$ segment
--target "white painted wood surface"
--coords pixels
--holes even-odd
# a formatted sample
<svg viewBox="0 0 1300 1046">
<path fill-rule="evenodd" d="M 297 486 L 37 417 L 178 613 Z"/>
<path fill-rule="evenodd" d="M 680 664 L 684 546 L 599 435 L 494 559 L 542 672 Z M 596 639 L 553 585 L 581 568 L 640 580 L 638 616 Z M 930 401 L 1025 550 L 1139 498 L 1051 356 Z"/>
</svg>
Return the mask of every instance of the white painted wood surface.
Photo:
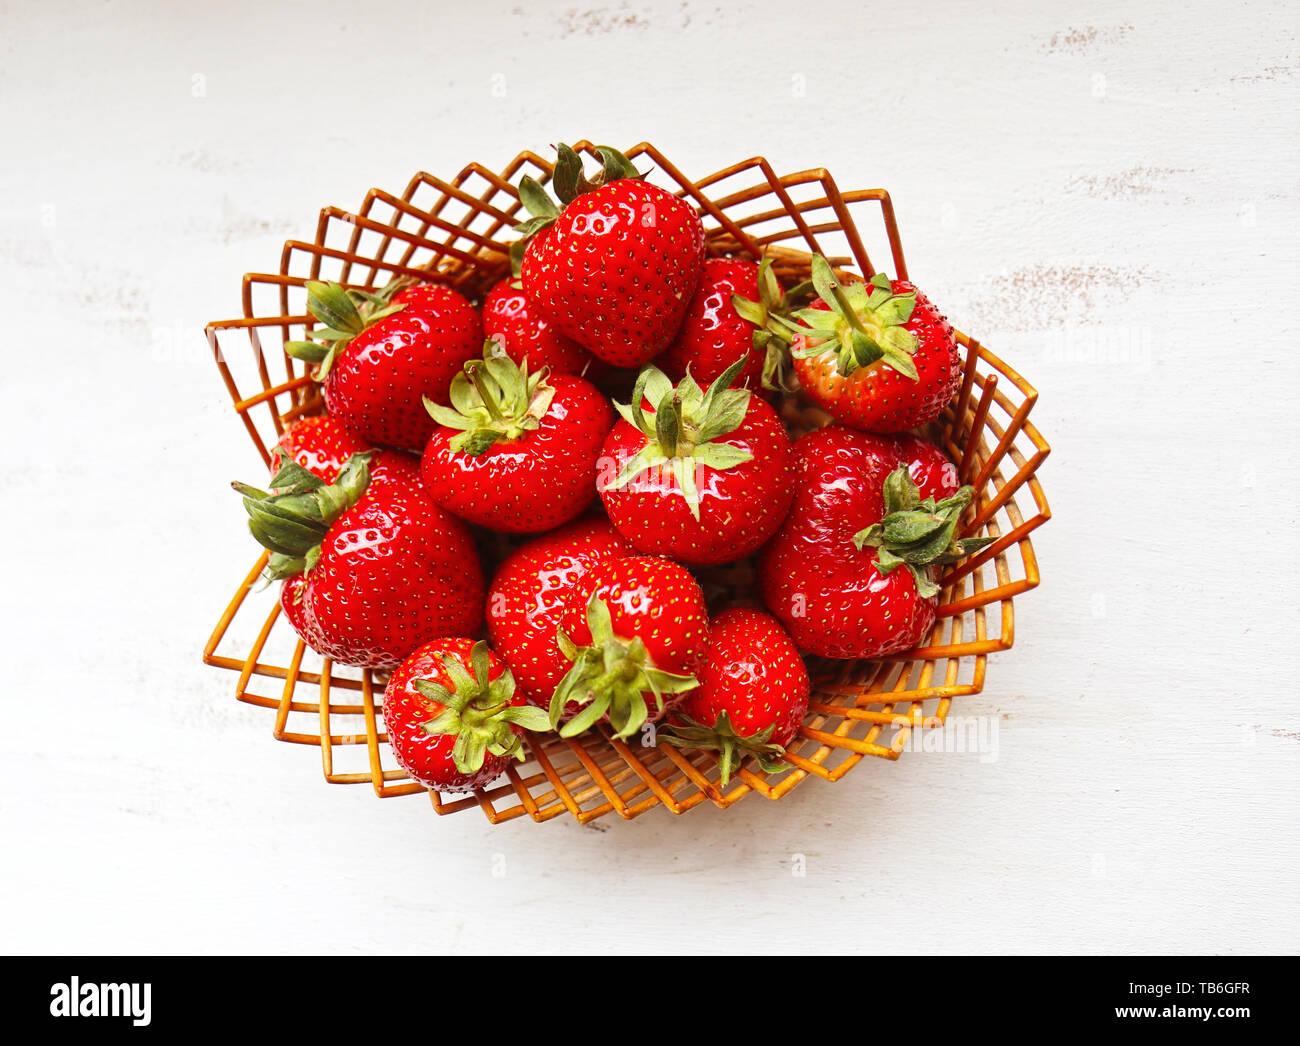
<svg viewBox="0 0 1300 1046">
<path fill-rule="evenodd" d="M 197 6 L 147 2 L 7 4 L 0 11 L 0 285 L 6 289 L 0 398 L 4 645 L 1 938 L 7 951 L 404 952 L 451 950 L 1234 952 L 1296 950 L 1300 717 L 1297 713 L 1298 257 L 1297 13 L 1283 3 L 1110 2 L 892 5 L 656 2 L 262 3 Z M 886 186 L 894 195 L 914 277 L 960 326 L 993 345 L 1041 389 L 1035 420 L 1056 449 L 1041 475 L 1056 518 L 1035 539 L 1045 583 L 1017 604 L 1017 647 L 990 662 L 987 690 L 953 710 L 997 722 L 996 757 L 922 752 L 861 766 L 838 786 L 809 781 L 779 805 L 751 798 L 729 812 L 490 827 L 474 813 L 438 820 L 422 799 L 384 801 L 320 781 L 316 751 L 272 742 L 266 713 L 234 704 L 231 675 L 200 666 L 198 650 L 250 551 L 225 483 L 256 466 L 205 350 L 202 323 L 237 309 L 240 274 L 275 266 L 285 237 L 311 234 L 320 205 L 357 202 L 368 188 L 582 136 L 619 143 L 652 139 L 692 173 L 761 151 L 783 170 L 826 165 L 844 186 Z"/>
</svg>

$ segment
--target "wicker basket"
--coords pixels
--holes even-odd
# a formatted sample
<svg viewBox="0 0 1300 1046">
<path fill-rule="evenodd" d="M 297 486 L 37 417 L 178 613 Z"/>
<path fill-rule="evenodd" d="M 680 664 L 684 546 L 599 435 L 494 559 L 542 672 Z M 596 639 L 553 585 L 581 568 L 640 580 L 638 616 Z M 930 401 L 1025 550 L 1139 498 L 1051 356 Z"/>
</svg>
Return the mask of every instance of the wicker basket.
<svg viewBox="0 0 1300 1046">
<path fill-rule="evenodd" d="M 1023 378 L 975 340 L 958 332 L 967 359 L 960 393 L 928 434 L 959 463 L 960 477 L 978 492 L 962 533 L 994 535 L 994 543 L 945 574 L 936 624 L 917 649 L 879 662 L 812 661 L 813 694 L 808 716 L 788 752 L 789 770 L 770 776 L 743 768 L 722 791 L 713 754 L 625 744 L 600 727 L 569 741 L 547 736 L 496 787 L 468 796 L 429 795 L 439 815 L 479 807 L 493 824 L 525 815 L 540 823 L 567 812 L 584 824 L 613 811 L 628 820 L 660 804 L 677 815 L 707 801 L 725 809 L 753 792 L 778 800 L 810 776 L 837 781 L 867 756 L 897 759 L 915 730 L 942 727 L 953 698 L 982 691 L 988 654 L 1013 646 L 1013 598 L 1035 587 L 1040 580 L 1029 534 L 1051 516 L 1035 472 L 1050 450 L 1028 418 L 1038 394 Z M 450 182 L 420 172 L 400 195 L 372 189 L 356 213 L 330 206 L 322 210 L 313 242 L 287 241 L 277 274 L 248 274 L 242 281 L 242 317 L 211 323 L 205 331 L 235 409 L 264 462 L 288 421 L 322 410 L 318 387 L 280 345 L 301 335 L 307 322 L 304 281 L 323 278 L 373 290 L 396 275 L 427 276 L 431 270 L 475 300 L 508 271 L 507 249 L 521 209 L 514 186 L 525 173 L 545 180 L 553 165 L 534 153 L 522 153 L 499 173 L 473 163 Z M 236 698 L 274 711 L 273 736 L 280 741 L 319 747 L 325 780 L 338 784 L 370 784 L 380 798 L 426 792 L 397 767 L 382 731 L 382 675 L 333 664 L 308 650 L 283 618 L 274 592 L 258 592 L 264 555 L 244 575 L 204 649 L 204 663 L 237 672 Z M 786 285 L 807 277 L 810 251 L 868 277 L 874 272 L 868 245 L 900 279 L 908 275 L 890 198 L 883 189 L 841 192 L 825 169 L 778 176 L 762 157 L 746 160 L 697 181 L 689 180 L 657 149 L 643 143 L 626 152 L 653 179 L 695 204 L 705 225 L 709 254 L 769 255 Z M 713 574 L 710 584 L 740 591 L 752 583 L 752 566 L 742 563 Z M 797 404 L 786 404 L 786 415 L 798 421 Z"/>
</svg>

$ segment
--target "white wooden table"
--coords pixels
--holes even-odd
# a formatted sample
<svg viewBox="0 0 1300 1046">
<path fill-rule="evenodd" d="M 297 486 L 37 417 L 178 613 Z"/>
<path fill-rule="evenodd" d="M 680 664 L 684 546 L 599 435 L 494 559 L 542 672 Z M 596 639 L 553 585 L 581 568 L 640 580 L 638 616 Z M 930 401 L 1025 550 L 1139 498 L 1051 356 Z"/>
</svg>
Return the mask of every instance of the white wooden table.
<svg viewBox="0 0 1300 1046">
<path fill-rule="evenodd" d="M 176 5 L 157 2 L 11 5 L 0 16 L 0 284 L 7 290 L 0 402 L 5 647 L 0 937 L 11 952 L 535 950 L 1235 952 L 1297 950 L 1298 712 L 1297 425 L 1298 18 L 1281 3 L 936 3 L 875 16 L 861 3 L 825 2 L 820 30 L 785 5 L 684 2 L 388 4 L 384 16 L 345 2 Z M 199 647 L 251 552 L 226 481 L 258 467 L 208 357 L 201 326 L 237 308 L 240 273 L 276 267 L 284 238 L 311 234 L 320 205 L 358 202 L 367 188 L 584 136 L 623 145 L 649 138 L 694 173 L 761 151 L 783 170 L 826 165 L 843 185 L 892 191 L 914 277 L 959 326 L 991 344 L 1041 389 L 1035 420 L 1056 449 L 1041 474 L 1056 519 L 1034 537 L 1045 582 L 1017 604 L 1017 647 L 990 662 L 986 691 L 953 709 L 997 724 L 995 753 L 917 753 L 863 765 L 837 786 L 809 781 L 779 805 L 751 798 L 730 811 L 491 827 L 474 813 L 438 820 L 422 798 L 378 802 L 366 788 L 325 787 L 314 750 L 273 743 L 266 713 L 234 704 L 231 675 L 199 665 Z"/>
</svg>

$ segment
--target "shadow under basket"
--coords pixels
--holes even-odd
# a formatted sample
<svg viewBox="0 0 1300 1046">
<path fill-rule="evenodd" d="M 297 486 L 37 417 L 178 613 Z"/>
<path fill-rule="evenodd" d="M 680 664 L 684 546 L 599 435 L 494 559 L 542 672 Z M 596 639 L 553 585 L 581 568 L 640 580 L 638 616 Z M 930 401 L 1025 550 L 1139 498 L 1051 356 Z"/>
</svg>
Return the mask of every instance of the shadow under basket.
<svg viewBox="0 0 1300 1046">
<path fill-rule="evenodd" d="M 613 811 L 627 820 L 660 805 L 678 815 L 707 801 L 725 809 L 752 793 L 779 800 L 810 776 L 836 782 L 867 756 L 893 759 L 918 744 L 920 731 L 942 728 L 953 698 L 982 691 L 988 654 L 1011 648 L 1014 637 L 1013 599 L 1039 583 L 1030 534 L 1051 516 L 1036 473 L 1050 449 L 1028 418 L 1038 394 L 1023 378 L 970 336 L 957 332 L 966 361 L 960 392 L 927 434 L 959 464 L 960 479 L 977 491 L 960 533 L 994 537 L 992 545 L 946 571 L 935 626 L 916 649 L 881 661 L 809 660 L 813 691 L 808 714 L 787 755 L 788 770 L 768 775 L 748 762 L 721 789 L 714 755 L 629 739 L 618 742 L 601 726 L 570 740 L 534 735 L 528 757 L 490 788 L 467 796 L 430 793 L 398 768 L 382 728 L 383 675 L 334 664 L 307 649 L 282 615 L 276 589 L 261 590 L 262 555 L 239 582 L 203 651 L 204 663 L 238 673 L 236 699 L 271 710 L 276 740 L 319 747 L 324 777 L 331 784 L 370 784 L 379 797 L 427 793 L 439 815 L 477 807 L 494 823 L 525 816 L 540 822 L 568 813 L 584 824 Z M 322 210 L 313 242 L 286 241 L 278 273 L 243 276 L 241 317 L 209 324 L 205 332 L 238 417 L 265 463 L 287 423 L 323 409 L 317 384 L 281 347 L 310 329 L 304 282 L 324 279 L 371 291 L 402 275 L 446 281 L 476 302 L 509 271 L 508 247 L 522 212 L 514 185 L 527 173 L 545 182 L 553 164 L 526 151 L 499 173 L 472 163 L 450 182 L 420 172 L 399 195 L 373 189 L 355 213 L 331 206 Z M 693 182 L 652 146 L 642 143 L 626 153 L 654 181 L 694 204 L 704 222 L 709 255 L 770 256 L 785 286 L 807 278 L 811 252 L 822 254 L 849 280 L 873 275 L 872 257 L 888 257 L 887 272 L 909 277 L 889 195 L 881 189 L 841 192 L 825 169 L 778 176 L 764 158 L 751 158 Z M 714 582 L 744 586 L 750 577 L 744 564 L 715 575 Z M 782 405 L 787 420 L 806 417 L 793 402 Z M 585 141 L 577 151 L 597 155 Z"/>
</svg>

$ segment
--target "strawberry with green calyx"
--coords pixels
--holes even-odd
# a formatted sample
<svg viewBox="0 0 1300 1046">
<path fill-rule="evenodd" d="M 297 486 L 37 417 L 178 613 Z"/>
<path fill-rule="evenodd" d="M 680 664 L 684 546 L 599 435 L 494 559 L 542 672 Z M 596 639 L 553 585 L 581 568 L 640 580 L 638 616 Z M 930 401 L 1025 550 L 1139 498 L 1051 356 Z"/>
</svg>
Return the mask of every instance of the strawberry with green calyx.
<svg viewBox="0 0 1300 1046">
<path fill-rule="evenodd" d="M 453 380 L 449 389 L 450 406 L 441 405 L 427 396 L 424 400 L 425 409 L 440 426 L 458 430 L 447 442 L 451 450 L 474 455 L 481 455 L 497 443 L 519 440 L 525 433 L 539 429 L 555 395 L 555 387 L 546 380 L 547 372 L 543 367 L 530 374 L 527 359 L 518 364 L 502 353 L 496 342 L 488 341 L 484 347 L 482 360 L 470 361 Z"/>
<path fill-rule="evenodd" d="M 377 669 L 394 668 L 413 648 L 438 636 L 476 633 L 482 624 L 483 580 L 474 541 L 463 523 L 434 504 L 420 485 L 418 465 L 408 454 L 384 451 L 354 455 L 331 485 L 294 462 L 282 467 L 270 481 L 277 494 L 238 484 L 255 538 L 270 551 L 267 578 L 284 580 L 280 601 L 291 624 L 306 644 L 323 656 L 344 664 Z"/>
<path fill-rule="evenodd" d="M 853 543 L 860 550 L 870 547 L 877 549 L 875 564 L 880 574 L 885 577 L 902 565 L 912 573 L 918 594 L 925 599 L 937 596 L 939 589 L 924 568 L 932 564 L 939 565 L 957 562 L 991 543 L 992 537 L 958 539 L 954 536 L 961 516 L 972 500 L 974 489 L 969 485 L 959 488 L 954 494 L 939 501 L 932 497 L 922 500 L 906 466 L 900 465 L 885 479 L 882 489 L 885 515 L 882 520 L 863 529 L 853 536 Z"/>
<path fill-rule="evenodd" d="M 522 203 L 533 217 L 516 228 L 524 238 L 514 254 L 522 254 L 520 269 L 524 290 L 529 300 L 559 331 L 605 362 L 621 367 L 638 367 L 660 353 L 677 333 L 701 275 L 704 257 L 704 231 L 695 209 L 675 195 L 643 180 L 624 156 L 609 147 L 598 147 L 605 164 L 600 175 L 588 180 L 576 152 L 562 143 L 551 184 L 563 206 L 557 206 L 535 180 L 525 177 L 518 188 Z"/>
<path fill-rule="evenodd" d="M 315 365 L 314 378 L 322 382 L 327 378 L 340 351 L 351 339 L 360 334 L 369 326 L 404 309 L 405 304 L 392 302 L 392 297 L 406 282 L 396 279 L 377 293 L 345 288 L 338 283 L 309 280 L 306 284 L 308 313 L 322 325 L 306 333 L 306 340 L 287 341 L 283 350 L 292 357 Z"/>
<path fill-rule="evenodd" d="M 523 534 L 548 530 L 579 516 L 591 502 L 599 451 L 614 417 L 606 400 L 592 384 L 571 375 L 530 372 L 527 360 L 517 365 L 489 340 L 481 360 L 470 361 L 451 384 L 447 406 L 426 398 L 425 407 L 438 426 L 428 441 L 422 460 L 422 480 L 433 500 L 466 520 L 498 530 Z"/>
<path fill-rule="evenodd" d="M 809 674 L 791 639 L 773 617 L 759 611 L 738 608 L 724 611 L 710 623 L 710 649 L 707 662 L 699 674 L 700 687 L 686 696 L 670 713 L 667 729 L 659 737 L 677 747 L 713 750 L 719 753 L 720 784 L 725 788 L 738 761 L 752 755 L 766 773 L 789 768 L 783 762 L 786 746 L 794 739 L 807 711 L 810 694 Z"/>
<path fill-rule="evenodd" d="M 705 390 L 689 375 L 675 386 L 658 368 L 646 367 L 639 376 L 629 404 L 615 404 L 622 418 L 611 430 L 602 450 L 598 489 L 612 523 L 639 551 L 702 565 L 735 561 L 755 550 L 777 531 L 793 496 L 794 455 L 787 435 L 774 409 L 757 394 L 730 386 L 746 361 L 736 360 Z"/>
<path fill-rule="evenodd" d="M 605 560 L 635 553 L 605 517 L 584 517 L 532 540 L 511 552 L 499 567 L 490 584 L 487 600 L 487 626 L 489 639 L 497 653 L 507 663 L 529 702 L 548 709 L 554 690 L 571 666 L 557 648 L 556 638 L 560 617 L 573 586 L 582 575 Z"/>
<path fill-rule="evenodd" d="M 698 686 L 696 675 L 707 655 L 709 636 L 707 612 L 700 587 L 685 569 L 670 561 L 653 557 L 610 558 L 579 578 L 565 603 L 557 633 L 558 650 L 573 664 L 556 689 L 549 708 L 552 725 L 568 720 L 560 731 L 562 737 L 573 736 L 606 719 L 620 739 L 639 731 L 644 724 L 659 719 L 683 693 Z"/>
<path fill-rule="evenodd" d="M 485 786 L 502 773 L 511 759 L 525 760 L 524 731 L 550 731 L 549 719 L 542 710 L 527 704 L 518 692 L 512 674 L 483 642 L 465 638 L 440 638 L 419 647 L 395 670 L 384 692 L 383 713 L 388 739 L 400 767 L 427 788 L 448 792 L 466 791 Z"/>
<path fill-rule="evenodd" d="M 773 273 L 771 258 L 757 264 L 740 258 L 710 258 L 705 261 L 702 276 L 678 334 L 657 362 L 675 381 L 688 373 L 702 383 L 712 382 L 738 358 L 745 358 L 745 366 L 732 382 L 752 389 L 789 390 L 789 333 L 775 318 L 790 316 L 793 302 L 807 291 L 806 283 L 785 294 Z"/>
<path fill-rule="evenodd" d="M 335 521 L 358 502 L 370 483 L 369 465 L 373 452 L 352 454 L 332 483 L 327 484 L 319 476 L 292 462 L 282 466 L 271 478 L 270 485 L 276 493 L 269 493 L 239 482 L 232 483 L 232 488 L 243 495 L 243 505 L 249 517 L 249 529 L 257 541 L 270 551 L 265 576 L 270 580 L 281 580 L 310 571 L 320 558 L 322 541 Z"/>
<path fill-rule="evenodd" d="M 377 293 L 345 289 L 337 283 L 307 282 L 308 310 L 323 326 L 308 333 L 309 340 L 287 342 L 284 349 L 289 355 L 317 365 L 313 376 L 322 383 L 322 393 L 329 413 L 362 438 L 383 445 L 413 450 L 423 447 L 434 424 L 421 405 L 424 394 L 442 400 L 451 381 L 466 360 L 477 355 L 483 339 L 481 318 L 469 301 L 450 287 L 396 280 Z"/>
<path fill-rule="evenodd" d="M 974 492 L 954 489 L 949 484 L 956 474 L 934 469 L 935 455 L 921 452 L 908 438 L 876 436 L 833 424 L 802 436 L 795 444 L 798 465 L 793 503 L 781 528 L 759 553 L 759 591 L 766 608 L 779 620 L 802 651 L 829 658 L 868 659 L 900 653 L 915 646 L 935 621 L 938 589 L 929 571 L 935 566 L 983 546 L 985 539 L 956 542 L 956 520 Z M 909 472 L 916 465 L 929 493 L 922 500 Z"/>
<path fill-rule="evenodd" d="M 823 256 L 812 256 L 812 282 L 819 298 L 810 307 L 795 311 L 791 320 L 776 316 L 775 324 L 790 333 L 795 374 L 811 399 L 845 425 L 872 433 L 894 433 L 924 425 L 938 416 L 961 384 L 962 360 L 952 327 L 915 286 L 877 273 L 870 281 L 841 284 Z"/>
</svg>

